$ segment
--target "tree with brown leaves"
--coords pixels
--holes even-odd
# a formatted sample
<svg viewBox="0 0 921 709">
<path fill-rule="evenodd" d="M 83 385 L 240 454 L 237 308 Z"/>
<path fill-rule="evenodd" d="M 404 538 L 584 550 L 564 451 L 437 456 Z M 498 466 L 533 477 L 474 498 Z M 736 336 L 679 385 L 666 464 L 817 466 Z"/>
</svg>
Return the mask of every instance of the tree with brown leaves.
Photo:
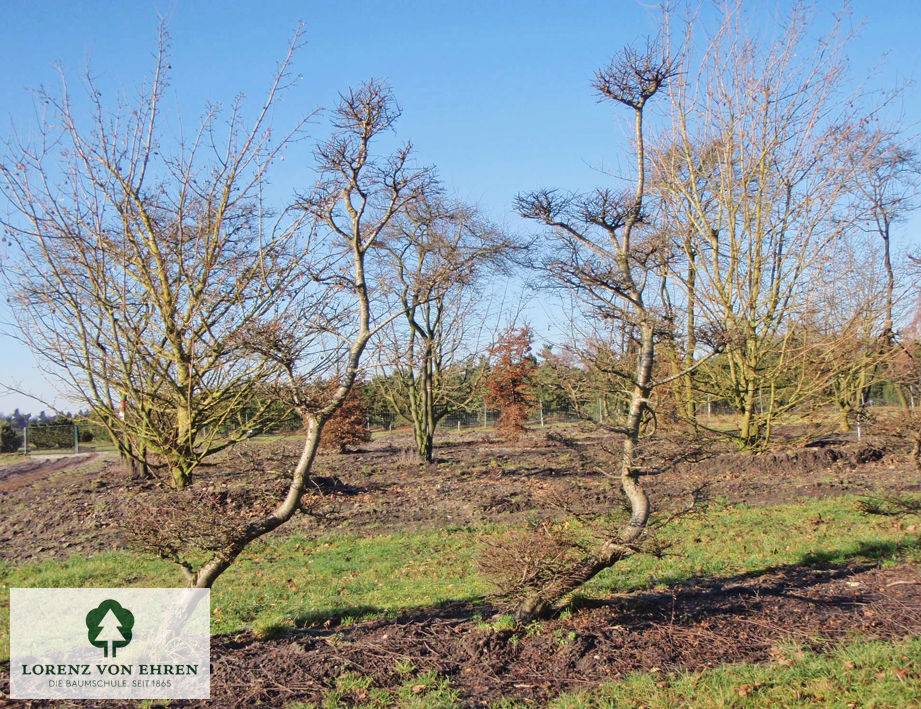
<svg viewBox="0 0 921 709">
<path fill-rule="evenodd" d="M 321 449 L 334 450 L 342 454 L 347 453 L 349 449 L 371 440 L 371 433 L 368 427 L 368 417 L 362 399 L 360 388 L 353 387 L 338 409 L 325 426 L 320 444 Z"/>
<path fill-rule="evenodd" d="M 520 328 L 511 327 L 500 333 L 496 343 L 490 349 L 491 365 L 486 381 L 486 403 L 499 409 L 498 432 L 507 439 L 515 442 L 525 431 L 525 424 L 528 414 L 535 406 L 536 400 L 531 390 L 531 378 L 537 368 L 537 364 L 531 352 L 533 336 L 528 326 Z"/>
</svg>

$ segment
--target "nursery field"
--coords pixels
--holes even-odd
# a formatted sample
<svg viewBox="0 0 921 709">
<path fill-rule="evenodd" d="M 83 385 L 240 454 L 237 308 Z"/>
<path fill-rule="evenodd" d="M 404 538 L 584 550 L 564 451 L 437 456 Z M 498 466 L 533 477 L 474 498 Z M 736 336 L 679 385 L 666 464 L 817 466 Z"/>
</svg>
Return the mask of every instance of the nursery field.
<svg viewBox="0 0 921 709">
<path fill-rule="evenodd" d="M 596 576 L 559 615 L 518 625 L 481 560 L 488 550 L 505 547 L 526 529 L 558 519 L 577 503 L 583 512 L 615 526 L 623 514 L 616 478 L 607 477 L 605 454 L 593 432 L 572 425 L 532 430 L 516 445 L 502 443 L 487 430 L 452 432 L 438 442 L 434 463 L 420 468 L 413 455 L 411 435 L 387 433 L 349 454 L 322 454 L 314 467 L 313 489 L 290 524 L 252 544 L 212 588 L 212 706 L 465 706 L 646 707 L 863 706 L 896 707 L 921 705 L 921 518 L 909 510 L 921 500 L 921 480 L 896 441 L 849 434 L 813 438 L 791 429 L 785 443 L 758 457 L 714 445 L 643 481 L 659 514 L 650 553 L 637 554 Z M 153 481 L 134 479 L 107 453 L 39 463 L 18 461 L 0 463 L 0 576 L 5 587 L 124 586 L 183 586 L 178 567 L 140 549 L 135 512 L 163 495 Z M 297 437 L 254 438 L 202 471 L 185 501 L 207 500 L 228 515 L 258 514 L 270 501 L 254 491 L 282 488 L 299 451 Z M 2 653 L 8 655 L 7 611 L 4 607 Z M 3 690 L 8 690 L 9 661 L 2 666 Z M 197 706 L 205 703 L 172 701 L 168 706 Z M 895 497 L 908 507 L 897 514 Z"/>
</svg>

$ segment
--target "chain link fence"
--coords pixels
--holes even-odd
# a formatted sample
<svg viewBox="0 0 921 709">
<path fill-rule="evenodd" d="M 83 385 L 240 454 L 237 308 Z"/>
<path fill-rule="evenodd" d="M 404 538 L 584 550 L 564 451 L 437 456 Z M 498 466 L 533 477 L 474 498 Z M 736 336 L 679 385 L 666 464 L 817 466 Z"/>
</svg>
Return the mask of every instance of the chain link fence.
<svg viewBox="0 0 921 709">
<path fill-rule="evenodd" d="M 80 440 L 79 427 L 73 424 L 62 425 L 50 424 L 31 424 L 23 428 L 23 453 L 30 454 L 45 451 L 78 453 Z"/>
</svg>

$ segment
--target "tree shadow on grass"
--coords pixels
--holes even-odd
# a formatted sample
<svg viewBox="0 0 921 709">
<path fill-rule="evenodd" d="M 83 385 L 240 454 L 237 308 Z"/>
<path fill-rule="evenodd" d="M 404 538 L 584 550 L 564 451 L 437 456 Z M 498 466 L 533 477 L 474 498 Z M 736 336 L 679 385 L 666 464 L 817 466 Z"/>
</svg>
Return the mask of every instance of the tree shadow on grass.
<svg viewBox="0 0 921 709">
<path fill-rule="evenodd" d="M 737 575 L 712 577 L 691 576 L 674 582 L 665 590 L 638 591 L 622 594 L 613 599 L 574 598 L 570 609 L 585 609 L 615 607 L 623 612 L 623 626 L 634 629 L 673 616 L 676 605 L 680 601 L 683 620 L 692 622 L 715 614 L 727 616 L 748 614 L 774 599 L 794 599 L 817 607 L 854 608 L 866 602 L 860 589 L 845 594 L 828 593 L 821 597 L 804 596 L 810 588 L 861 575 L 879 567 L 883 560 L 896 559 L 906 552 L 921 549 L 921 538 L 913 536 L 897 542 L 864 541 L 844 549 L 818 550 L 805 554 L 795 563 L 771 566 Z"/>
<path fill-rule="evenodd" d="M 508 694 L 540 706 L 563 691 L 583 690 L 634 672 L 700 671 L 729 663 L 785 661 L 799 648 L 822 652 L 850 638 L 896 641 L 921 633 L 921 583 L 906 581 L 905 566 L 879 567 L 879 559 L 894 559 L 921 546 L 917 538 L 892 543 L 864 542 L 843 549 L 806 554 L 798 563 L 775 566 L 727 577 L 689 577 L 666 589 L 619 594 L 607 600 L 582 601 L 580 612 L 521 628 L 491 617 L 499 608 L 490 600 L 472 597 L 393 612 L 371 606 L 357 606 L 332 612 L 314 611 L 299 616 L 305 626 L 262 639 L 251 633 L 212 637 L 212 698 L 258 697 L 258 706 L 282 705 L 296 698 L 318 703 L 347 675 L 369 677 L 375 687 L 415 693 L 429 673 L 445 678 L 468 706 L 481 706 Z"/>
<path fill-rule="evenodd" d="M 680 604 L 681 622 L 687 624 L 715 615 L 730 617 L 748 614 L 775 599 L 796 599 L 802 603 L 841 609 L 853 608 L 865 603 L 860 589 L 845 594 L 827 593 L 821 597 L 811 598 L 805 595 L 810 588 L 861 575 L 878 567 L 883 559 L 896 559 L 905 552 L 921 549 L 921 538 L 913 536 L 898 542 L 865 541 L 844 549 L 820 550 L 803 555 L 797 563 L 772 566 L 732 576 L 691 576 L 673 582 L 667 589 L 627 592 L 605 599 L 576 596 L 568 608 L 574 610 L 606 609 L 616 613 L 618 625 L 633 631 L 674 618 L 676 609 Z M 470 628 L 487 621 L 504 610 L 501 600 L 491 596 L 471 596 L 397 611 L 369 605 L 357 605 L 333 610 L 315 609 L 291 614 L 270 637 L 321 638 L 337 635 L 347 640 L 354 633 L 365 635 L 390 626 L 433 625 Z M 260 639 L 247 633 L 231 635 L 219 642 L 227 648 L 242 647 Z"/>
</svg>

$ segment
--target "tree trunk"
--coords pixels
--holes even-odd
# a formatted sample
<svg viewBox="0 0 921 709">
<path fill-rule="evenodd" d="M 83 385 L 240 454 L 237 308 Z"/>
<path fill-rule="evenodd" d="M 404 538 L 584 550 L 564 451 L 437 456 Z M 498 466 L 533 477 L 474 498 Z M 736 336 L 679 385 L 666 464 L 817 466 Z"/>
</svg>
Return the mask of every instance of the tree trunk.
<svg viewBox="0 0 921 709">
<path fill-rule="evenodd" d="M 414 381 L 413 386 L 417 389 L 412 394 L 413 402 L 411 409 L 417 457 L 420 464 L 424 465 L 433 461 L 434 436 L 434 411 L 431 388 L 427 376 L 421 378 Z"/>
<path fill-rule="evenodd" d="M 689 370 L 694 363 L 695 353 L 697 348 L 696 337 L 696 269 L 694 248 L 688 239 L 685 249 L 688 259 L 687 281 L 688 299 L 686 310 L 686 345 L 684 361 L 684 367 Z M 683 380 L 685 417 L 693 423 L 696 429 L 697 424 L 696 407 L 694 399 L 694 376 L 692 372 L 688 371 Z"/>
<path fill-rule="evenodd" d="M 269 515 L 249 524 L 238 537 L 208 560 L 193 576 L 191 586 L 198 588 L 210 588 L 214 582 L 235 560 L 244 549 L 254 540 L 272 531 L 290 519 L 300 506 L 300 501 L 308 480 L 311 467 L 316 454 L 325 420 L 310 418 L 307 424 L 307 433 L 302 453 L 296 466 L 288 492 L 283 502 Z"/>
<path fill-rule="evenodd" d="M 434 398 L 434 358 L 430 343 L 427 342 L 423 355 L 423 360 L 411 383 L 410 400 L 410 411 L 412 418 L 417 457 L 421 466 L 433 462 L 434 437 L 436 422 Z"/>
<path fill-rule="evenodd" d="M 848 432 L 852 429 L 849 417 L 852 411 L 851 407 L 838 406 L 839 420 L 838 431 L 842 433 Z"/>
<path fill-rule="evenodd" d="M 884 263 L 887 276 L 885 310 L 885 318 L 883 328 L 883 338 L 886 345 L 891 346 L 894 338 L 893 327 L 894 278 L 894 274 L 891 261 L 890 236 L 890 228 L 888 219 L 884 221 L 881 233 L 884 245 Z"/>
<path fill-rule="evenodd" d="M 747 389 L 743 401 L 743 405 L 742 416 L 740 424 L 739 445 L 741 449 L 746 450 L 753 447 L 757 436 L 758 426 L 758 422 L 754 420 L 755 415 L 756 395 L 754 379 L 749 379 L 747 383 Z"/>
<path fill-rule="evenodd" d="M 912 443 L 911 457 L 913 465 L 916 471 L 917 472 L 921 473 L 921 433 L 915 432 L 913 436 Z"/>
<path fill-rule="evenodd" d="M 414 420 L 414 435 L 418 460 L 420 464 L 425 464 L 433 462 L 433 436 L 423 421 L 417 424 Z"/>
<path fill-rule="evenodd" d="M 645 531 L 650 512 L 649 500 L 639 480 L 639 472 L 636 468 L 637 451 L 640 440 L 640 429 L 644 414 L 647 410 L 654 356 L 654 335 L 652 325 L 645 321 L 641 327 L 641 339 L 636 378 L 631 397 L 621 460 L 621 487 L 630 504 L 631 518 L 617 535 L 605 540 L 594 553 L 584 558 L 562 573 L 554 584 L 528 597 L 518 607 L 515 615 L 519 622 L 526 622 L 532 619 L 545 616 L 559 608 L 559 602 L 600 572 L 632 554 L 636 543 Z"/>
</svg>

